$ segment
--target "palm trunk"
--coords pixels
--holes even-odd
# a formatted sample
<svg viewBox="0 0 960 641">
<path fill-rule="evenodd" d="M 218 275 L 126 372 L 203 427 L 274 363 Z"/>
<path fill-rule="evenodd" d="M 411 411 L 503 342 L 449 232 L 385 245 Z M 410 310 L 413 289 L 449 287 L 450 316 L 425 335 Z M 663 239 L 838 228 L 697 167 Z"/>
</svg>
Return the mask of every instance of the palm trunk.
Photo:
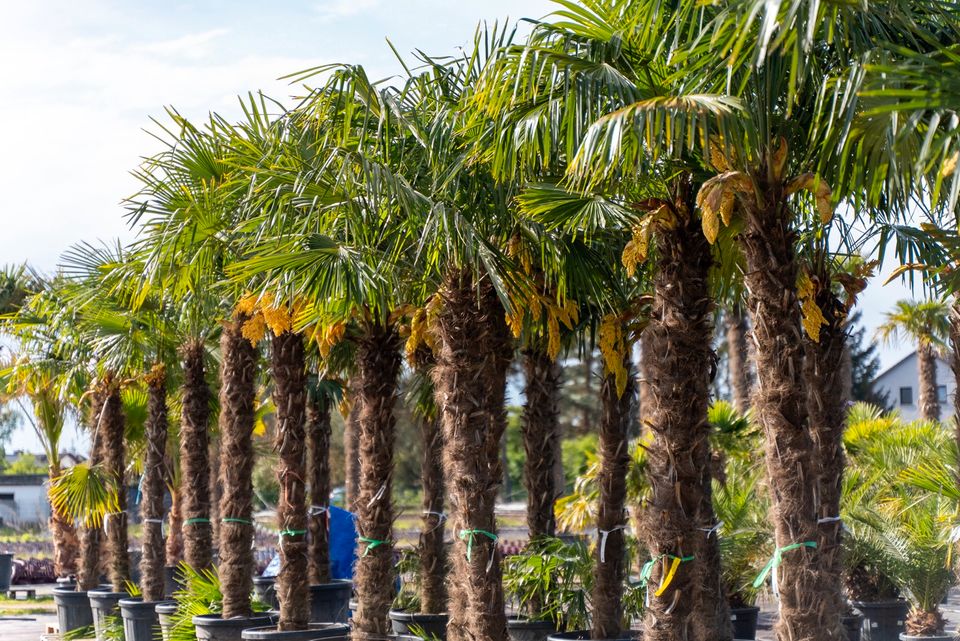
<svg viewBox="0 0 960 641">
<path fill-rule="evenodd" d="M 79 534 L 79 542 L 80 546 L 78 562 L 77 591 L 85 591 L 94 589 L 100 584 L 100 553 L 103 533 L 101 527 L 87 523 L 81 527 Z M 101 464 L 103 454 L 102 450 L 103 436 L 102 426 L 103 408 L 103 396 L 100 390 L 94 390 L 91 395 L 92 402 L 89 412 L 89 418 L 92 436 L 89 460 L 89 465 L 93 467 Z"/>
<path fill-rule="evenodd" d="M 394 515 L 392 500 L 393 455 L 395 436 L 395 418 L 393 414 L 400 368 L 400 340 L 395 328 L 368 321 L 362 328 L 362 334 L 358 341 L 356 359 L 358 369 L 355 408 L 359 440 L 360 484 L 355 506 L 356 524 L 359 537 L 359 557 L 355 571 L 355 585 L 359 607 L 354 614 L 354 638 L 364 641 L 381 638 L 391 631 L 387 616 L 393 597 L 394 575 L 392 529 Z"/>
<path fill-rule="evenodd" d="M 51 502 L 51 516 L 48 523 L 53 541 L 54 553 L 54 567 L 57 577 L 67 577 L 76 574 L 79 549 L 78 533 L 70 517 L 55 507 Z M 60 464 L 51 464 L 48 471 L 49 482 L 48 487 L 53 488 L 53 482 L 62 472 Z"/>
<path fill-rule="evenodd" d="M 823 591 L 822 606 L 831 626 L 840 625 L 840 618 L 846 610 L 843 588 L 842 525 L 839 519 L 845 462 L 843 450 L 843 434 L 846 426 L 847 402 L 844 367 L 838 367 L 843 361 L 846 350 L 847 335 L 844 325 L 847 311 L 831 290 L 829 275 L 820 274 L 820 291 L 816 300 L 829 323 L 821 328 L 818 342 L 808 341 L 804 375 L 807 386 L 807 407 L 819 478 L 818 486 L 819 498 L 817 549 L 823 574 Z"/>
<path fill-rule="evenodd" d="M 180 457 L 183 481 L 182 488 L 182 502 L 184 557 L 187 564 L 196 570 L 208 569 L 212 564 L 212 533 L 210 517 L 209 421 L 210 417 L 210 391 L 205 379 L 204 356 L 204 345 L 200 339 L 192 339 L 182 348 L 183 370 Z"/>
<path fill-rule="evenodd" d="M 273 400 L 276 408 L 277 425 L 275 447 L 279 454 L 278 478 L 280 489 L 277 516 L 280 533 L 279 545 L 280 569 L 276 581 L 276 591 L 280 606 L 278 630 L 305 630 L 309 622 L 310 609 L 309 590 L 305 470 L 306 442 L 306 370 L 304 342 L 301 333 L 285 332 L 272 338 L 272 373 L 274 384 Z"/>
<path fill-rule="evenodd" d="M 220 477 L 222 485 L 220 508 L 221 519 L 218 569 L 223 597 L 222 614 L 224 618 L 251 616 L 250 596 L 253 588 L 252 580 L 254 561 L 251 548 L 253 540 L 252 502 L 253 488 L 252 477 L 254 461 L 252 438 L 255 420 L 255 388 L 257 360 L 257 352 L 254 346 L 242 336 L 241 329 L 246 318 L 242 316 L 224 325 L 220 343 L 221 351 L 219 430 L 221 441 L 221 460 Z"/>
<path fill-rule="evenodd" d="M 638 414 L 641 434 L 647 430 L 647 424 L 655 409 L 655 402 L 651 387 L 651 382 L 655 375 L 656 367 L 652 355 L 652 348 L 648 345 L 649 339 L 644 331 L 640 338 L 639 377 L 638 385 L 639 395 L 638 401 L 639 407 Z"/>
<path fill-rule="evenodd" d="M 748 411 L 750 407 L 750 371 L 747 338 L 747 329 L 746 317 L 739 305 L 735 305 L 725 314 L 726 337 L 728 356 L 729 381 L 732 403 L 736 410 L 742 414 Z"/>
<path fill-rule="evenodd" d="M 171 505 L 168 517 L 168 532 L 165 551 L 166 563 L 167 567 L 177 567 L 183 560 L 182 510 L 181 491 L 179 484 L 174 486 L 170 483 Z"/>
<path fill-rule="evenodd" d="M 109 577 L 115 592 L 126 591 L 126 584 L 130 577 L 130 566 L 128 549 L 127 494 L 125 478 L 125 448 L 124 439 L 125 423 L 119 385 L 113 376 L 108 375 L 103 382 L 105 394 L 101 427 L 103 431 L 103 448 L 104 464 L 107 474 L 116 490 L 116 512 L 107 515 L 104 526 L 109 556 Z"/>
<path fill-rule="evenodd" d="M 348 395 L 352 402 L 350 409 L 344 420 L 344 428 L 343 443 L 345 464 L 344 468 L 345 482 L 345 502 L 347 509 L 353 511 L 359 493 L 360 479 L 359 432 L 357 399 L 359 390 L 357 376 L 355 375 L 348 380 Z"/>
<path fill-rule="evenodd" d="M 331 409 L 328 400 L 313 392 L 308 399 L 307 412 L 308 464 L 310 497 L 309 544 L 309 574 L 311 584 L 318 585 L 330 583 L 329 523 L 330 469 Z"/>
<path fill-rule="evenodd" d="M 219 504 L 221 496 L 221 485 L 219 477 L 220 461 L 220 445 L 215 435 L 211 433 L 209 440 L 210 441 L 209 452 L 210 482 L 209 491 L 211 530 L 212 541 L 216 544 L 219 540 L 219 529 L 221 524 L 219 510 Z"/>
<path fill-rule="evenodd" d="M 644 331 L 644 344 L 652 369 L 650 383 L 653 410 L 646 416 L 653 436 L 648 446 L 646 475 L 651 488 L 643 516 L 643 537 L 655 563 L 643 637 L 649 641 L 677 641 L 690 638 L 699 641 L 732 640 L 729 612 L 720 578 L 720 557 L 712 502 L 710 428 L 707 418 L 711 383 L 710 366 L 717 359 L 711 346 L 713 335 L 713 306 L 708 279 L 712 263 L 711 247 L 702 232 L 700 220 L 693 215 L 693 191 L 688 181 L 678 181 L 675 201 L 681 220 L 675 228 L 658 234 L 658 258 L 654 279 L 654 300 L 650 324 Z M 675 567 L 672 578 L 667 584 L 666 569 Z"/>
<path fill-rule="evenodd" d="M 143 547 L 141 564 L 141 590 L 144 601 L 161 601 L 164 596 L 164 581 L 165 551 L 162 522 L 164 507 L 165 452 L 167 437 L 166 371 L 164 365 L 155 365 L 147 377 L 148 391 L 148 415 L 146 425 L 146 454 L 142 492 L 141 513 L 143 524 Z"/>
<path fill-rule="evenodd" d="M 950 320 L 949 339 L 952 352 L 951 366 L 954 377 L 955 388 L 954 397 L 954 434 L 958 455 L 960 455 L 960 297 L 956 297 L 950 311 Z M 960 488 L 960 460 L 955 462 L 958 473 L 957 483 Z"/>
<path fill-rule="evenodd" d="M 444 542 L 445 527 L 444 508 L 445 493 L 444 489 L 443 450 L 443 440 L 439 422 L 435 417 L 421 418 L 421 430 L 423 445 L 421 479 L 423 491 L 422 502 L 423 514 L 421 520 L 421 532 L 419 541 L 421 594 L 421 612 L 425 614 L 438 614 L 445 611 L 447 598 L 446 582 L 447 578 L 447 566 Z"/>
<path fill-rule="evenodd" d="M 937 392 L 938 383 L 937 378 L 937 357 L 934 349 L 930 344 L 922 343 L 918 349 L 919 401 L 920 418 L 932 421 L 939 421 L 941 409 Z"/>
<path fill-rule="evenodd" d="M 451 479 L 448 487 L 456 535 L 452 552 L 454 556 L 452 585 L 457 587 L 451 599 L 449 632 L 454 639 L 469 638 L 487 641 L 501 641 L 507 638 L 500 553 L 496 541 L 495 503 L 502 476 L 499 447 L 506 425 L 504 404 L 507 373 L 512 356 L 511 337 L 505 321 L 505 312 L 488 279 L 477 282 L 468 270 L 450 270 L 440 293 L 444 303 L 438 317 L 441 347 L 433 373 L 435 392 L 443 433 L 445 466 Z"/>
<path fill-rule="evenodd" d="M 529 537 L 553 536 L 555 532 L 554 502 L 558 494 L 558 489 L 555 485 L 555 458 L 559 427 L 559 399 L 561 370 L 559 366 L 543 349 L 527 349 L 523 354 L 526 382 L 523 418 L 523 441 L 526 458 L 524 464 L 524 480 L 527 492 L 527 511 L 526 515 Z"/>
<path fill-rule="evenodd" d="M 591 600 L 593 607 L 590 638 L 599 640 L 621 638 L 623 613 L 622 602 L 626 569 L 624 529 L 626 525 L 626 477 L 629 463 L 628 440 L 632 405 L 637 389 L 637 382 L 629 354 L 624 354 L 623 364 L 627 369 L 627 383 L 623 394 L 619 396 L 614 373 L 606 373 L 601 384 L 601 413 L 598 450 L 600 469 L 597 481 L 600 491 L 597 520 L 600 541 L 595 549 L 594 582 Z"/>
<path fill-rule="evenodd" d="M 765 454 L 772 505 L 771 515 L 777 548 L 798 545 L 783 552 L 778 568 L 779 612 L 776 634 L 779 640 L 810 639 L 824 640 L 840 638 L 842 631 L 826 617 L 822 607 L 821 578 L 817 550 L 808 545 L 817 541 L 817 473 L 812 459 L 813 447 L 809 432 L 803 376 L 803 340 L 796 286 L 798 275 L 795 250 L 795 235 L 790 226 L 791 214 L 786 205 L 779 185 L 771 185 L 761 192 L 768 197 L 766 205 L 747 211 L 747 226 L 740 236 L 746 259 L 745 281 L 752 318 L 757 380 L 753 397 L 753 411 L 765 434 Z"/>
</svg>

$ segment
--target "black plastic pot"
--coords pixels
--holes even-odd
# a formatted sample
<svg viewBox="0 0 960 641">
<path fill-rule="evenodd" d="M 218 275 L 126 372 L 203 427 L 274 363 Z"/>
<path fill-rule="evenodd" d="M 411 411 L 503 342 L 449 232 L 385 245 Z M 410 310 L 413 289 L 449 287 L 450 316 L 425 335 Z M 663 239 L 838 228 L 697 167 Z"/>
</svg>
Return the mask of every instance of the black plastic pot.
<svg viewBox="0 0 960 641">
<path fill-rule="evenodd" d="M 310 621 L 318 623 L 345 623 L 349 620 L 350 608 L 350 601 L 352 593 L 352 582 L 348 580 L 339 580 L 331 583 L 314 585 L 310 585 Z"/>
<path fill-rule="evenodd" d="M 446 630 L 449 617 L 446 613 L 440 614 L 424 614 L 395 610 L 389 610 L 389 616 L 394 634 L 420 636 L 421 631 L 426 638 L 434 638 L 445 641 L 446 637 Z"/>
<path fill-rule="evenodd" d="M 53 598 L 56 605 L 59 629 L 61 635 L 73 630 L 93 625 L 93 616 L 87 591 L 77 591 L 71 587 L 58 587 L 53 589 Z"/>
<path fill-rule="evenodd" d="M 904 631 L 904 624 L 909 605 L 904 599 L 878 602 L 856 602 L 852 604 L 863 616 L 861 631 L 861 641 L 899 641 L 900 636 Z"/>
<path fill-rule="evenodd" d="M 279 609 L 279 603 L 275 589 L 275 577 L 254 576 L 253 581 L 253 586 L 256 599 L 267 605 L 273 609 Z"/>
<path fill-rule="evenodd" d="M 56 579 L 56 587 L 74 590 L 76 589 L 76 579 L 72 576 L 67 577 L 60 577 Z"/>
<path fill-rule="evenodd" d="M 311 641 L 319 639 L 330 639 L 348 637 L 350 630 L 349 626 L 341 623 L 310 623 L 308 630 L 288 631 L 279 631 L 275 626 L 271 626 L 245 629 L 242 633 L 242 641 Z"/>
<path fill-rule="evenodd" d="M 590 630 L 579 630 L 552 634 L 547 637 L 547 641 L 593 641 Z M 632 632 L 628 631 L 624 631 L 619 635 L 617 639 L 607 641 L 635 641 L 636 638 Z"/>
<path fill-rule="evenodd" d="M 508 635 L 511 641 L 544 641 L 551 635 L 558 633 L 559 631 L 555 622 L 547 620 L 532 620 L 521 617 L 507 617 L 507 627 Z"/>
<path fill-rule="evenodd" d="M 849 614 L 846 614 L 841 617 L 841 623 L 845 630 L 847 635 L 847 641 L 861 641 L 861 633 L 863 620 L 863 616 L 858 613 L 853 613 Z"/>
<path fill-rule="evenodd" d="M 0 592 L 5 592 L 9 589 L 12 577 L 13 567 L 13 554 L 9 553 L 0 553 Z"/>
<path fill-rule="evenodd" d="M 155 608 L 162 641 L 168 641 L 173 627 L 173 618 L 177 610 L 177 603 L 174 601 L 164 601 L 156 604 Z"/>
<path fill-rule="evenodd" d="M 107 617 L 112 616 L 117 616 L 119 613 L 119 600 L 129 598 L 129 594 L 125 592 L 114 592 L 109 589 L 102 590 L 91 590 L 87 594 L 92 612 L 94 626 L 97 640 L 104 641 L 104 622 Z"/>
<path fill-rule="evenodd" d="M 743 607 L 741 608 L 730 608 L 730 616 L 734 639 L 751 641 L 756 639 L 758 619 L 760 609 L 757 607 Z"/>
<path fill-rule="evenodd" d="M 247 629 L 268 626 L 276 622 L 273 617 L 261 614 L 253 617 L 239 617 L 224 619 L 217 615 L 210 614 L 193 617 L 192 621 L 195 627 L 198 641 L 241 641 L 243 631 Z"/>
<path fill-rule="evenodd" d="M 948 634 L 933 636 L 914 636 L 903 633 L 899 635 L 900 641 L 948 641 L 955 640 L 957 636 Z"/>
<path fill-rule="evenodd" d="M 139 596 L 126 599 L 120 599 L 119 604 L 120 610 L 123 621 L 125 641 L 155 641 L 155 630 L 159 624 L 155 606 L 163 602 L 155 601 L 144 602 Z"/>
</svg>

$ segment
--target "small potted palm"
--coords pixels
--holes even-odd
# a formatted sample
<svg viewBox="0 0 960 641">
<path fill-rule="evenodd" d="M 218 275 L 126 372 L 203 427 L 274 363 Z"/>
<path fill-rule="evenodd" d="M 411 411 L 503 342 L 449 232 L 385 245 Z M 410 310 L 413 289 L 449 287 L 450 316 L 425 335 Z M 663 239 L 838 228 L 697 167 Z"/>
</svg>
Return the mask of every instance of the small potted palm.
<svg viewBox="0 0 960 641">
<path fill-rule="evenodd" d="M 586 544 L 575 541 L 568 542 L 558 538 L 544 536 L 532 539 L 522 553 L 505 557 L 503 575 L 505 593 L 517 613 L 508 618 L 508 633 L 512 641 L 541 641 L 569 626 L 585 628 L 587 620 L 587 599 L 583 583 L 591 575 L 592 563 Z"/>
<path fill-rule="evenodd" d="M 422 581 L 422 564 L 417 550 L 413 548 L 405 548 L 400 551 L 400 556 L 396 567 L 400 582 L 400 587 L 389 611 L 390 621 L 394 634 L 402 636 L 415 636 L 428 639 L 445 640 L 448 617 L 447 613 L 424 612 L 421 599 Z"/>
</svg>

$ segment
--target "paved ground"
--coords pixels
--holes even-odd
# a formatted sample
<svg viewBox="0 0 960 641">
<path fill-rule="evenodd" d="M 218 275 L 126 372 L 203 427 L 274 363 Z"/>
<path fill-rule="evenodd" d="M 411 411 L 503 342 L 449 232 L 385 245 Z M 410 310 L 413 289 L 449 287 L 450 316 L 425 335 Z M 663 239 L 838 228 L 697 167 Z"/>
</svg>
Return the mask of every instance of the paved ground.
<svg viewBox="0 0 960 641">
<path fill-rule="evenodd" d="M 25 614 L 21 616 L 0 616 L 0 641 L 38 641 L 49 625 L 56 625 L 56 613 L 49 614 Z M 768 601 L 760 604 L 761 611 L 757 637 L 758 641 L 773 641 L 772 627 L 776 617 L 775 603 Z M 960 588 L 955 588 L 949 595 L 946 603 L 940 607 L 947 622 L 948 631 L 956 631 L 960 622 Z M 52 593 L 53 585 L 36 586 L 38 595 L 48 595 Z M 43 606 L 54 608 L 52 603 L 44 601 Z"/>
</svg>

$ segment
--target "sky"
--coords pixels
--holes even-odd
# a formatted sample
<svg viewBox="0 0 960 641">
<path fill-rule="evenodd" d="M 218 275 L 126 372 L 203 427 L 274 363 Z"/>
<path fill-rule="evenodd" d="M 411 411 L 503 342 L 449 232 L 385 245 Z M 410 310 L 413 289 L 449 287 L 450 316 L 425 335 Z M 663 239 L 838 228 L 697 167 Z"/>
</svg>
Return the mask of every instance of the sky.
<svg viewBox="0 0 960 641">
<path fill-rule="evenodd" d="M 167 1 L 113 0 L 0 0 L 0 137 L 6 150 L 0 157 L 0 265 L 27 262 L 45 272 L 55 271 L 60 254 L 76 242 L 132 238 L 123 218 L 122 200 L 138 189 L 130 172 L 160 145 L 149 133 L 160 129 L 150 118 L 165 122 L 165 108 L 172 107 L 191 119 L 202 120 L 212 110 L 230 118 L 240 114 L 238 97 L 257 90 L 284 101 L 303 92 L 279 77 L 330 62 L 362 63 L 372 78 L 386 78 L 401 71 L 386 39 L 403 55 L 417 48 L 435 55 L 449 54 L 468 43 L 478 22 L 544 16 L 555 7 L 545 0 L 323 0 L 264 3 L 247 0 Z M 911 294 L 897 283 L 883 288 L 874 282 L 861 300 L 865 323 L 871 332 L 894 302 Z M 11 449 L 37 449 L 37 440 L 26 426 L 17 432 Z M 882 350 L 882 364 L 889 367 L 910 350 L 905 346 Z M 82 445 L 83 438 L 71 432 L 64 445 Z"/>
</svg>

